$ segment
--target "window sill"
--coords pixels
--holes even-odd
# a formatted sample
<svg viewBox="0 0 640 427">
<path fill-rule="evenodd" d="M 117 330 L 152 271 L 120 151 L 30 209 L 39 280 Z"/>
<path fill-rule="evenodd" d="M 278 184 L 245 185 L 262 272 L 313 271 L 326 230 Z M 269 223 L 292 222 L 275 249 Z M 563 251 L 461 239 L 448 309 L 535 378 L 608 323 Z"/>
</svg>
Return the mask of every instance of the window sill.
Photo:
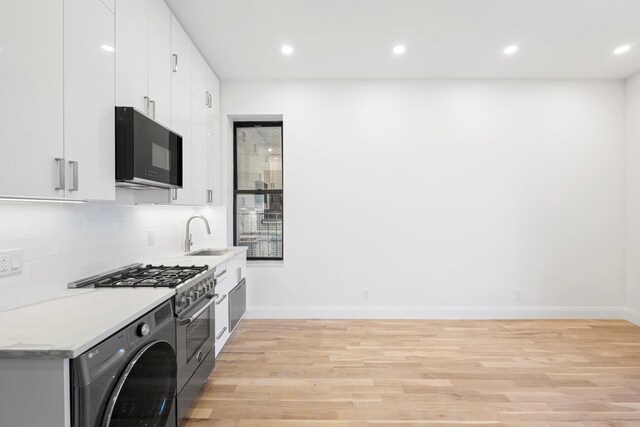
<svg viewBox="0 0 640 427">
<path fill-rule="evenodd" d="M 285 264 L 283 260 L 247 260 L 247 266 L 250 267 L 281 267 Z"/>
</svg>

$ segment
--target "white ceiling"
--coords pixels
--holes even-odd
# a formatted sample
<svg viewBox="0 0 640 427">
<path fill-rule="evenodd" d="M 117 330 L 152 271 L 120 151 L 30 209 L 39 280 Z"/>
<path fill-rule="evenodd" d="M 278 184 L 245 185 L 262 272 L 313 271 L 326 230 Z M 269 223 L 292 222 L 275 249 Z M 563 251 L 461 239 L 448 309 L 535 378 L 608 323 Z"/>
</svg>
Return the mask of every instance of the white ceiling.
<svg viewBox="0 0 640 427">
<path fill-rule="evenodd" d="M 166 0 L 202 53 L 221 79 L 419 79 L 423 78 L 508 79 L 612 79 L 625 78 L 640 70 L 640 0 Z M 637 43 L 627 55 L 616 56 L 611 53 L 619 45 Z M 510 44 L 519 44 L 520 52 L 508 58 L 501 51 Z M 406 54 L 395 57 L 390 51 L 398 43 L 406 44 Z M 295 53 L 288 57 L 281 54 L 280 48 L 284 43 L 295 47 Z"/>
</svg>

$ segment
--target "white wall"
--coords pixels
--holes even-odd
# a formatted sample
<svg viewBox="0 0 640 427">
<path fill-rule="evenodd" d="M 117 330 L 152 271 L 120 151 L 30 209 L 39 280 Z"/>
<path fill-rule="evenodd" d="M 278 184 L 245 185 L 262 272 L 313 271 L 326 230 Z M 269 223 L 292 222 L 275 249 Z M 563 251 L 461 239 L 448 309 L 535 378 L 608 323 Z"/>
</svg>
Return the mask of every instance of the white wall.
<svg viewBox="0 0 640 427">
<path fill-rule="evenodd" d="M 14 203 L 0 202 L 0 250 L 22 248 L 24 252 L 24 272 L 19 275 L 0 277 L 0 310 L 32 302 L 65 288 L 68 282 L 136 262 L 154 262 L 159 259 L 181 253 L 184 245 L 184 230 L 187 219 L 197 211 L 193 208 L 138 206 L 121 206 L 116 203 L 66 204 L 34 203 Z M 203 224 L 194 221 L 192 227 L 195 245 L 222 246 L 225 242 L 226 213 L 223 208 L 210 208 L 200 210 L 209 220 L 213 228 L 211 236 L 206 236 Z M 156 235 L 155 246 L 148 246 L 147 230 L 154 230 Z"/>
<path fill-rule="evenodd" d="M 252 266 L 248 271 L 250 316 L 258 317 L 378 317 L 613 316 L 624 304 L 624 83 L 610 81 L 281 81 L 259 82 L 225 81 L 222 87 L 222 115 L 284 115 L 285 228 L 285 262 L 269 266 Z M 222 126 L 227 158 L 231 162 L 231 132 Z M 362 301 L 362 288 L 370 289 L 370 301 Z M 520 289 L 521 299 L 516 301 L 514 289 Z"/>
<path fill-rule="evenodd" d="M 626 168 L 627 173 L 626 186 L 627 205 L 626 226 L 627 245 L 626 272 L 627 288 L 626 303 L 630 317 L 635 323 L 640 324 L 640 72 L 626 81 Z"/>
</svg>

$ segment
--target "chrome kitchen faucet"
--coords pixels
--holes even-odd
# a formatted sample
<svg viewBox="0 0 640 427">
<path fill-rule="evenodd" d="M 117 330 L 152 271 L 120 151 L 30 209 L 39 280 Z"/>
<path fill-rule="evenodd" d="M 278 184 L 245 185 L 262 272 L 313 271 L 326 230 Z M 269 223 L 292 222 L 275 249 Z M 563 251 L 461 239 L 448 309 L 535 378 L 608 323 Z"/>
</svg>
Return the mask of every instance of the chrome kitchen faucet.
<svg viewBox="0 0 640 427">
<path fill-rule="evenodd" d="M 190 224 L 192 220 L 198 218 L 203 220 L 206 226 L 207 234 L 211 235 L 211 232 L 208 220 L 204 216 L 200 215 L 194 215 L 188 219 L 186 226 L 185 249 L 187 253 L 191 251 L 192 241 L 192 236 L 190 232 Z"/>
</svg>

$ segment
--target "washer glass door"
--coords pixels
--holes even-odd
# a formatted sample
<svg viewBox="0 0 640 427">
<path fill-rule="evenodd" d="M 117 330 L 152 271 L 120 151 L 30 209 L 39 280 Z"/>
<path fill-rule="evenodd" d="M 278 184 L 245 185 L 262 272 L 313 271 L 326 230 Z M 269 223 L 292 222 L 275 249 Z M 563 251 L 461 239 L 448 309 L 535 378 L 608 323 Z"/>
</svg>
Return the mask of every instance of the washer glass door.
<svg viewBox="0 0 640 427">
<path fill-rule="evenodd" d="M 133 358 L 122 374 L 110 398 L 103 420 L 102 427 L 131 427 L 135 426 L 156 427 L 165 427 L 176 395 L 176 356 L 173 348 L 167 341 L 157 341 L 147 345 Z"/>
</svg>

